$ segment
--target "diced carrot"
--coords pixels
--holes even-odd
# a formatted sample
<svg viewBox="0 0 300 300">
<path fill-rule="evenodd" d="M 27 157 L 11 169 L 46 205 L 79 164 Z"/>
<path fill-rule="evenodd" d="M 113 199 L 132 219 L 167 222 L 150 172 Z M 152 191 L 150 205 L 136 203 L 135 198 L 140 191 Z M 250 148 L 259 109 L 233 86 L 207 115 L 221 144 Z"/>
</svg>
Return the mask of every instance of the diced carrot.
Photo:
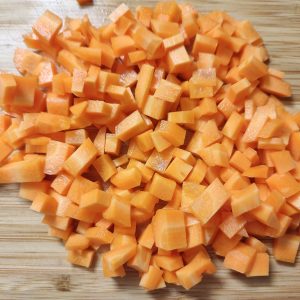
<svg viewBox="0 0 300 300">
<path fill-rule="evenodd" d="M 273 249 L 273 254 L 276 260 L 285 262 L 290 263 L 294 263 L 296 258 L 300 243 L 299 239 L 297 236 L 291 235 L 284 235 L 284 236 L 278 238 L 278 239 L 274 240 Z"/>
<path fill-rule="evenodd" d="M 94 145 L 91 141 L 90 139 L 86 139 L 82 145 L 72 154 L 67 158 L 63 164 L 63 168 L 69 173 L 75 177 L 76 176 L 81 174 L 82 173 L 90 166 L 97 155 L 97 150 Z"/>
<path fill-rule="evenodd" d="M 60 18 L 56 15 L 48 10 L 36 21 L 36 22 L 33 26 L 33 30 L 38 36 L 41 40 L 47 43 L 50 43 L 54 38 L 62 26 L 62 22 Z"/>
<path fill-rule="evenodd" d="M 269 255 L 266 253 L 257 253 L 254 260 L 253 264 L 251 268 L 246 274 L 247 277 L 262 276 L 268 276 L 269 274 Z"/>
<path fill-rule="evenodd" d="M 236 271 L 242 273 L 247 273 L 250 271 L 256 256 L 256 250 L 250 246 L 247 245 L 241 242 L 236 246 L 236 247 L 227 253 L 225 257 L 224 264 L 225 267 Z"/>
</svg>

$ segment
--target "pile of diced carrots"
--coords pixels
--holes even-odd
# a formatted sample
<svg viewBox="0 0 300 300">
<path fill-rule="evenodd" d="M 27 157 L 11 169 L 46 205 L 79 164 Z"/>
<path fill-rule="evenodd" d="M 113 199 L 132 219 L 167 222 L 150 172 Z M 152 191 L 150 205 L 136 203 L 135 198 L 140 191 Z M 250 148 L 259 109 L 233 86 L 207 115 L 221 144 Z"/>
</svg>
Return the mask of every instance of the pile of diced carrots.
<svg viewBox="0 0 300 300">
<path fill-rule="evenodd" d="M 24 36 L 24 42 L 29 49 L 16 49 L 13 61 L 20 75 L 0 73 L 0 103 L 4 111 L 0 117 L 0 184 L 20 182 L 20 197 L 32 201 L 31 210 L 44 214 L 43 223 L 49 225 L 49 234 L 62 240 L 68 253 L 68 260 L 75 265 L 90 267 L 99 248 L 109 244 L 109 250 L 100 256 L 105 277 L 125 276 L 125 267 L 135 269 L 140 275 L 139 285 L 148 290 L 163 288 L 166 283 L 180 285 L 188 289 L 199 283 L 204 275 L 214 273 L 216 269 L 207 251 L 209 247 L 219 256 L 224 258 L 224 267 L 249 276 L 269 276 L 269 254 L 263 238 L 273 238 L 273 256 L 279 261 L 294 263 L 300 243 L 300 113 L 288 113 L 279 99 L 292 96 L 290 86 L 283 78 L 284 73 L 267 66 L 268 54 L 260 36 L 249 21 L 238 21 L 224 12 L 199 13 L 189 5 L 171 1 L 157 3 L 154 8 L 138 6 L 134 13 L 123 3 L 109 15 L 111 23 L 97 28 L 90 23 L 88 16 L 78 19 L 66 18 L 64 28 L 61 18 L 47 10 L 33 25 L 32 32 Z"/>
</svg>

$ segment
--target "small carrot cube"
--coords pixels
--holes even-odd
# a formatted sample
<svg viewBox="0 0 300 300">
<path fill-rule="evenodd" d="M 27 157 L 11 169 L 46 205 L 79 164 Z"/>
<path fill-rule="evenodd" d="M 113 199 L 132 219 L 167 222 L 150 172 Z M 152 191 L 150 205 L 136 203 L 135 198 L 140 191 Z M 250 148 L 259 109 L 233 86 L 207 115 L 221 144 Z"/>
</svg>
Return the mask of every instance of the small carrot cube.
<svg viewBox="0 0 300 300">
<path fill-rule="evenodd" d="M 68 239 L 65 244 L 66 249 L 71 250 L 85 250 L 89 247 L 90 243 L 88 239 L 84 235 L 78 234 L 72 234 Z"/>
<path fill-rule="evenodd" d="M 266 253 L 257 253 L 254 260 L 252 267 L 250 269 L 246 274 L 247 277 L 267 276 L 269 275 L 269 255 Z"/>
<path fill-rule="evenodd" d="M 247 273 L 251 268 L 255 259 L 256 251 L 254 248 L 243 243 L 239 243 L 237 246 L 226 254 L 224 262 L 224 266 L 229 269 L 231 269 L 241 273 Z"/>
<path fill-rule="evenodd" d="M 91 250 L 75 251 L 71 251 L 73 250 L 69 251 L 68 252 L 68 261 L 73 264 L 88 268 L 90 267 L 93 261 L 94 255 L 95 255 L 95 251 Z"/>
<path fill-rule="evenodd" d="M 130 189 L 138 186 L 141 184 L 141 180 L 142 178 L 141 174 L 137 168 L 130 168 L 128 169 L 120 170 L 117 174 L 113 175 L 110 180 L 112 184 L 113 184 L 119 188 L 124 189 Z"/>
<path fill-rule="evenodd" d="M 3 104 L 8 104 L 13 101 L 13 99 L 15 95 L 17 87 L 17 84 L 13 75 L 7 74 L 0 74 L 0 103 Z"/>
<path fill-rule="evenodd" d="M 79 208 L 86 208 L 90 209 L 94 211 L 100 211 L 100 212 L 109 207 L 112 196 L 110 193 L 102 191 L 103 190 L 98 189 L 94 189 L 94 190 L 89 191 L 81 196 L 80 204 Z"/>
<path fill-rule="evenodd" d="M 295 180 L 293 176 L 288 173 L 283 174 L 279 174 L 275 173 L 267 179 L 266 180 L 267 183 L 270 188 L 279 191 L 282 195 L 283 196 L 288 198 L 296 194 L 300 191 L 300 186 L 299 182 Z"/>
<path fill-rule="evenodd" d="M 284 150 L 282 151 L 276 151 L 271 153 L 270 156 L 273 163 L 278 174 L 283 174 L 295 169 L 296 165 L 296 164 L 289 151 Z"/>
<path fill-rule="evenodd" d="M 179 183 L 182 183 L 189 174 L 193 168 L 191 165 L 176 157 L 171 163 L 168 167 L 164 173 L 164 174 Z"/>
<path fill-rule="evenodd" d="M 199 52 L 205 53 L 209 53 L 214 54 L 216 50 L 218 44 L 218 40 L 209 36 L 208 36 L 201 34 L 196 34 L 192 50 L 192 54 L 196 57 Z"/>
<path fill-rule="evenodd" d="M 238 170 L 238 171 L 243 172 L 250 168 L 251 164 L 251 162 L 243 153 L 239 151 L 235 151 L 231 158 L 229 162 L 229 164 Z"/>
<path fill-rule="evenodd" d="M 56 15 L 50 11 L 46 10 L 43 15 L 39 18 L 33 26 L 33 30 L 36 35 L 43 41 L 47 44 L 51 42 L 57 34 L 62 26 L 62 20 Z"/>
<path fill-rule="evenodd" d="M 176 186 L 176 182 L 170 179 L 166 178 L 162 176 L 157 173 L 155 173 L 152 180 L 149 188 L 149 192 L 154 196 L 160 199 L 165 201 L 169 201 L 172 199 Z"/>
<path fill-rule="evenodd" d="M 86 139 L 82 145 L 64 162 L 63 167 L 67 172 L 74 176 L 74 177 L 83 173 L 92 163 L 96 157 L 98 152 L 94 145 L 91 141 L 90 139 Z"/>
<path fill-rule="evenodd" d="M 237 217 L 238 216 L 259 206 L 260 204 L 259 191 L 256 185 L 254 183 L 243 189 L 234 192 L 232 196 L 232 200 L 231 204 L 233 215 Z"/>
<path fill-rule="evenodd" d="M 191 205 L 192 213 L 201 221 L 202 225 L 207 223 L 217 212 L 227 201 L 230 198 L 228 193 L 219 179 L 215 179 L 205 190 L 200 196 L 199 198 L 195 200 L 193 204 Z M 216 194 L 219 197 L 215 197 Z"/>
<path fill-rule="evenodd" d="M 180 46 L 176 48 L 169 51 L 167 55 L 167 60 L 170 72 L 173 73 L 184 73 L 188 71 L 190 71 L 192 64 L 191 60 L 184 46 Z"/>
<path fill-rule="evenodd" d="M 108 220 L 113 222 L 114 224 L 125 227 L 130 227 L 131 225 L 131 213 L 130 204 L 129 202 L 118 197 L 112 197 L 110 204 L 110 205 L 103 213 L 103 217 Z"/>
<path fill-rule="evenodd" d="M 40 191 L 36 196 L 34 199 L 30 208 L 35 211 L 43 213 L 49 215 L 55 215 L 56 213 L 57 207 L 58 205 L 56 200 L 52 197 L 45 193 Z"/>
<path fill-rule="evenodd" d="M 163 120 L 159 123 L 158 131 L 162 134 L 163 138 L 164 137 L 173 145 L 176 147 L 177 147 L 181 146 L 184 142 L 186 133 L 186 130 L 174 123 Z"/>
<path fill-rule="evenodd" d="M 140 286 L 150 291 L 156 289 L 161 279 L 162 279 L 163 271 L 158 268 L 154 266 L 150 265 L 148 271 L 142 275 L 139 285 Z"/>
<path fill-rule="evenodd" d="M 117 171 L 117 170 L 114 164 L 109 155 L 105 154 L 101 156 L 93 163 L 93 165 L 99 174 L 103 181 L 105 181 L 105 182 L 113 176 Z"/>
<path fill-rule="evenodd" d="M 293 263 L 295 262 L 300 243 L 298 236 L 290 235 L 285 235 L 283 236 L 278 238 L 274 240 L 273 245 L 273 254 L 275 258 L 277 261 L 281 261 L 289 263 Z"/>
<path fill-rule="evenodd" d="M 188 110 L 190 111 L 185 111 L 169 112 L 168 115 L 168 121 L 171 122 L 181 124 L 193 124 L 195 120 L 195 112 L 192 110 Z"/>
<path fill-rule="evenodd" d="M 135 111 L 132 113 L 123 120 L 118 124 L 116 125 L 115 130 L 116 136 L 122 141 L 126 141 L 134 136 L 139 134 L 147 130 L 147 125 L 145 121 L 139 111 Z"/>
<path fill-rule="evenodd" d="M 158 86 L 153 96 L 164 101 L 175 103 L 179 98 L 181 94 L 181 86 L 166 80 L 162 79 L 161 79 L 158 84 Z"/>
<path fill-rule="evenodd" d="M 117 57 L 118 56 L 119 56 L 127 54 L 127 53 L 135 50 L 135 43 L 133 39 L 130 36 L 126 35 L 119 35 L 121 36 L 112 37 L 111 40 L 112 48 Z"/>
<path fill-rule="evenodd" d="M 185 223 L 184 218 L 184 214 L 182 211 L 173 209 L 159 209 L 153 218 L 152 225 L 155 243 L 156 247 L 166 250 L 172 250 L 184 248 L 187 246 L 186 231 Z"/>
<path fill-rule="evenodd" d="M 247 78 L 250 82 L 252 82 L 266 75 L 267 75 L 268 69 L 266 65 L 255 57 L 256 56 L 253 56 L 241 63 L 239 67 L 239 72 L 240 76 Z"/>
</svg>

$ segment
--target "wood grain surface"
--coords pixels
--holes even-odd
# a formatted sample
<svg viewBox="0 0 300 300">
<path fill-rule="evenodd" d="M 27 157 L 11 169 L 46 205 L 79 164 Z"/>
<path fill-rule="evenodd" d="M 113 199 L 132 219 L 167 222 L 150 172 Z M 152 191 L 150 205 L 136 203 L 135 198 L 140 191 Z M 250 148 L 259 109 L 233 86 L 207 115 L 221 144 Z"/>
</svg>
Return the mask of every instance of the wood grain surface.
<svg viewBox="0 0 300 300">
<path fill-rule="evenodd" d="M 0 186 L 0 300 L 31 299 L 149 299 L 224 299 L 300 299 L 300 268 L 299 257 L 295 266 L 276 263 L 272 258 L 271 267 L 271 276 L 267 278 L 249 279 L 224 269 L 220 259 L 213 257 L 218 267 L 218 273 L 212 277 L 206 276 L 202 283 L 190 291 L 172 286 L 160 291 L 148 293 L 139 288 L 137 275 L 131 271 L 124 279 L 106 279 L 102 276 L 101 265 L 97 261 L 95 268 L 90 270 L 72 266 L 66 261 L 66 254 L 62 244 L 54 238 L 48 237 L 46 226 L 41 224 L 41 216 L 29 210 L 29 203 L 18 197 L 18 185 Z M 265 41 L 271 57 L 271 65 L 286 72 L 286 77 L 293 87 L 294 98 L 286 103 L 292 110 L 300 109 L 300 0 L 212 0 L 190 1 L 201 11 L 225 10 L 239 19 L 248 19 L 253 22 Z M 75 0 L 0 0 L 0 69 L 6 71 L 14 71 L 12 60 L 13 52 L 16 47 L 23 47 L 22 35 L 30 30 L 33 22 L 46 9 L 50 9 L 62 16 L 78 17 L 88 13 L 92 21 L 97 25 L 104 23 L 109 12 L 121 2 L 110 0 L 111 1 L 95 0 L 95 5 L 81 9 Z M 133 8 L 141 4 L 153 6 L 155 1 L 134 1 L 126 1 Z"/>
</svg>

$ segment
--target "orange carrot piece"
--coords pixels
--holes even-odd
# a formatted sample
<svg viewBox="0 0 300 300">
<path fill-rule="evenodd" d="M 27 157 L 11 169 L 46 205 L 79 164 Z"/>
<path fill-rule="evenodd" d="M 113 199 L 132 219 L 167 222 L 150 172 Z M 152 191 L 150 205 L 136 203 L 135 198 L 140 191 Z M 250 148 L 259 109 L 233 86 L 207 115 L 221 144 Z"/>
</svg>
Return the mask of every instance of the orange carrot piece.
<svg viewBox="0 0 300 300">
<path fill-rule="evenodd" d="M 92 163 L 96 157 L 97 155 L 97 150 L 94 145 L 91 141 L 90 139 L 86 139 L 82 145 L 72 154 L 67 158 L 63 164 L 63 168 L 69 173 L 75 177 L 83 173 Z"/>
</svg>

